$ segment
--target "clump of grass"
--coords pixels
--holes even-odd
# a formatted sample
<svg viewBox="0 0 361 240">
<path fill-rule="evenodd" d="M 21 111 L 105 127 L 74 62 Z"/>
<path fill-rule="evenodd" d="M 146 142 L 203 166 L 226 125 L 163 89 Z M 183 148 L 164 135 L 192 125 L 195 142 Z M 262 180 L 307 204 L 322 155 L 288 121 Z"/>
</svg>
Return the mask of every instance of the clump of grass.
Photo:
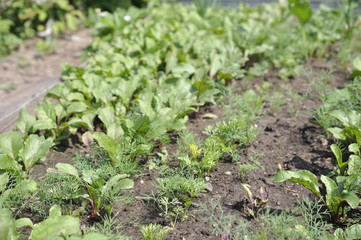
<svg viewBox="0 0 361 240">
<path fill-rule="evenodd" d="M 129 158 L 123 158 L 116 166 L 112 166 L 111 161 L 107 153 L 101 148 L 97 145 L 93 144 L 90 149 L 84 154 L 78 154 L 72 159 L 76 168 L 81 171 L 84 170 L 94 170 L 98 176 L 102 178 L 107 179 L 117 174 L 126 174 L 133 175 L 140 170 L 139 164 L 135 161 Z"/>
<path fill-rule="evenodd" d="M 141 225 L 140 230 L 143 235 L 143 238 L 146 240 L 162 240 L 166 238 L 170 230 L 169 228 L 165 228 L 159 224 L 148 224 L 150 225 L 142 226 Z"/>
</svg>

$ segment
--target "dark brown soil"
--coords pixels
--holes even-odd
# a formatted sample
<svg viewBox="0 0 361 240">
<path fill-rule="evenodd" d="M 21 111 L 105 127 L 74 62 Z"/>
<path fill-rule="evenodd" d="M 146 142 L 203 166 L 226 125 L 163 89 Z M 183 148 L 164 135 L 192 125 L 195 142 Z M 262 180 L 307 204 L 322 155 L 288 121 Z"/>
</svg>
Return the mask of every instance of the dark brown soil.
<svg viewBox="0 0 361 240">
<path fill-rule="evenodd" d="M 262 168 L 249 173 L 243 182 L 249 184 L 253 193 L 258 193 L 260 187 L 266 187 L 269 193 L 268 207 L 275 210 L 281 210 L 290 209 L 305 196 L 313 198 L 312 193 L 300 185 L 293 183 L 276 184 L 271 180 L 280 168 L 287 170 L 297 170 L 306 169 L 318 175 L 328 173 L 333 167 L 333 156 L 329 148 L 330 144 L 327 140 L 321 127 L 313 122 L 312 111 L 321 104 L 314 87 L 310 82 L 310 78 L 316 81 L 321 72 L 332 66 L 324 61 L 314 60 L 304 65 L 313 72 L 310 76 L 302 75 L 285 80 L 280 79 L 271 73 L 265 77 L 234 82 L 231 86 L 240 91 L 258 86 L 265 82 L 271 82 L 274 86 L 268 91 L 281 93 L 285 104 L 276 109 L 272 104 L 266 104 L 266 112 L 257 122 L 260 133 L 255 141 L 240 152 L 241 163 L 250 163 L 249 154 L 258 154 Z M 206 181 L 213 189 L 197 198 L 189 209 L 189 214 L 185 221 L 176 224 L 175 228 L 171 230 L 167 239 L 220 239 L 220 236 L 216 236 L 211 225 L 207 220 L 207 213 L 200 210 L 199 205 L 211 201 L 218 202 L 224 209 L 226 214 L 230 214 L 246 219 L 254 225 L 256 224 L 249 216 L 245 210 L 246 194 L 242 187 L 238 171 L 238 164 L 222 160 Z M 142 235 L 139 230 L 139 226 L 151 223 L 157 223 L 170 227 L 170 220 L 166 218 L 154 202 L 144 199 L 144 196 L 150 196 L 157 192 L 157 180 L 159 173 L 155 170 L 146 169 L 135 180 L 135 186 L 130 192 L 135 200 L 130 204 L 114 204 L 113 211 L 117 219 L 123 227 L 123 234 L 140 240 Z M 189 129 L 200 138 L 206 137 L 201 133 L 206 126 L 216 123 L 217 119 L 203 119 L 204 114 L 208 112 L 214 113 L 222 119 L 222 108 L 215 106 L 206 106 L 189 121 Z M 78 146 L 72 149 L 68 149 L 63 153 L 54 152 L 49 155 L 46 163 L 35 167 L 33 173 L 39 174 L 45 172 L 45 168 L 54 166 L 58 162 L 69 162 L 74 153 L 82 149 Z M 331 86 L 341 87 L 347 82 L 346 73 L 338 70 L 331 74 Z M 170 152 L 174 152 L 177 145 L 171 144 L 164 147 Z"/>
</svg>

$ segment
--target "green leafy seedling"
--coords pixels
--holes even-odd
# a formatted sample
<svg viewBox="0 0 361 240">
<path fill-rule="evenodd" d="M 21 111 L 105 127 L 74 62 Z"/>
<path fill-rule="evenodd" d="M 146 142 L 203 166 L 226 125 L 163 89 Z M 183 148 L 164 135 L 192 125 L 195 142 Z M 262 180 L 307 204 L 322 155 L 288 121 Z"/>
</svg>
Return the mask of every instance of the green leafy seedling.
<svg viewBox="0 0 361 240">
<path fill-rule="evenodd" d="M 299 21 L 300 21 L 302 25 L 306 24 L 310 19 L 312 16 L 313 12 L 309 0 L 288 0 L 288 4 L 289 10 L 292 15 L 296 16 Z"/>
<path fill-rule="evenodd" d="M 49 213 L 49 217 L 45 220 L 41 222 L 34 225 L 33 230 L 30 236 L 30 239 L 35 240 L 49 240 L 53 239 L 57 236 L 67 236 L 77 234 L 80 232 L 80 223 L 79 219 L 71 216 L 61 215 L 61 209 L 59 205 L 55 205 L 50 208 Z"/>
<path fill-rule="evenodd" d="M 265 187 L 261 187 L 260 190 L 260 198 L 254 198 L 254 197 L 249 185 L 247 184 L 241 184 L 241 185 L 246 192 L 247 193 L 247 197 L 249 204 L 249 205 L 247 208 L 247 209 L 249 213 L 253 218 L 257 218 L 261 209 L 265 207 L 268 201 L 268 193 Z"/>
<path fill-rule="evenodd" d="M 318 181 L 316 176 L 312 173 L 307 170 L 301 170 L 296 172 L 290 171 L 282 171 L 277 173 L 273 180 L 275 182 L 280 182 L 289 181 L 298 183 L 312 191 L 317 197 L 322 199 L 327 207 L 330 211 L 333 218 L 335 222 L 339 223 L 343 214 L 345 213 L 345 206 L 349 205 L 352 208 L 356 208 L 359 204 L 359 199 L 355 192 L 350 190 L 344 186 L 344 179 L 340 178 L 336 178 L 336 182 L 329 177 L 322 175 L 321 177 L 321 181 L 324 185 L 326 189 L 326 194 L 322 195 L 320 190 L 318 186 Z"/>
<path fill-rule="evenodd" d="M 327 129 L 332 133 L 335 138 L 343 141 L 348 145 L 352 143 L 356 143 L 360 145 L 361 145 L 361 113 L 358 112 L 354 110 L 336 110 L 334 111 L 329 114 L 333 117 L 334 117 L 340 121 L 344 127 L 343 129 L 336 127 Z"/>
<path fill-rule="evenodd" d="M 19 234 L 16 230 L 22 227 L 27 226 L 33 227 L 33 224 L 29 218 L 22 218 L 15 220 L 13 217 L 12 212 L 8 209 L 4 208 L 0 208 L 0 239 L 8 239 L 15 240 L 19 239 Z"/>
<path fill-rule="evenodd" d="M 140 230 L 145 240 L 162 240 L 166 238 L 170 230 L 169 228 L 165 228 L 158 224 L 148 224 L 150 225 L 142 226 L 141 226 Z"/>
<path fill-rule="evenodd" d="M 99 177 L 91 171 L 83 171 L 81 175 L 79 174 L 77 169 L 73 166 L 69 164 L 63 163 L 59 163 L 55 166 L 60 172 L 74 177 L 79 183 L 84 188 L 85 192 L 79 192 L 79 197 L 85 199 L 90 202 L 92 209 L 92 213 L 90 217 L 94 219 L 100 217 L 100 210 L 103 208 L 110 211 L 111 207 L 111 198 L 120 193 L 120 191 L 132 188 L 134 186 L 134 182 L 130 179 L 126 178 L 128 176 L 124 174 L 119 174 L 112 177 L 107 181 L 100 177 Z"/>
<path fill-rule="evenodd" d="M 34 165 L 48 153 L 52 145 L 52 141 L 50 139 L 46 139 L 42 136 L 35 135 L 33 134 L 27 137 L 27 138 L 24 142 L 20 132 L 10 132 L 0 136 L 0 151 L 4 154 L 0 154 L 0 168 L 9 171 L 21 171 L 22 167 L 18 162 L 22 162 L 25 168 L 25 173 L 28 177 L 30 171 Z"/>
</svg>

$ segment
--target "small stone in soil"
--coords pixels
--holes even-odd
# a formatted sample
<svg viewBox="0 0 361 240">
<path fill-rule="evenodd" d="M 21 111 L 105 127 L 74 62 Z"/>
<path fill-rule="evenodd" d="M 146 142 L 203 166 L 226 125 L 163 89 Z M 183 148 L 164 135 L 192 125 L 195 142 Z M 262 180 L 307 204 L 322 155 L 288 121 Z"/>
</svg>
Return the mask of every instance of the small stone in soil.
<svg viewBox="0 0 361 240">
<path fill-rule="evenodd" d="M 231 175 L 231 172 L 229 171 L 227 171 L 223 173 L 226 175 Z"/>
<path fill-rule="evenodd" d="M 206 190 L 210 192 L 214 191 L 213 190 L 213 187 L 211 183 L 207 182 L 209 183 L 206 183 Z"/>
</svg>

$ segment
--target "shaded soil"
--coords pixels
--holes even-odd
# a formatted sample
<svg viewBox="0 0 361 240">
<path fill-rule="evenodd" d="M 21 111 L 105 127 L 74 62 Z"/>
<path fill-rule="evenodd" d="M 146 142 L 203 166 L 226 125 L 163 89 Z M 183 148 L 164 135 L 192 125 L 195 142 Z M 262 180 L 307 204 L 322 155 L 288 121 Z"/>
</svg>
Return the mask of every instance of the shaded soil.
<svg viewBox="0 0 361 240">
<path fill-rule="evenodd" d="M 248 183 L 253 192 L 257 193 L 261 187 L 266 187 L 269 193 L 268 207 L 276 211 L 290 209 L 304 197 L 314 198 L 311 192 L 297 184 L 288 182 L 280 184 L 273 183 L 271 179 L 281 168 L 285 170 L 299 170 L 306 169 L 318 175 L 326 173 L 333 169 L 333 156 L 329 147 L 331 143 L 327 140 L 321 127 L 313 122 L 312 111 L 321 104 L 313 85 L 323 71 L 333 66 L 326 62 L 314 59 L 305 65 L 312 73 L 298 76 L 284 81 L 271 72 L 264 77 L 234 82 L 231 86 L 241 92 L 246 89 L 255 88 L 265 82 L 271 82 L 274 86 L 267 91 L 274 93 L 280 93 L 282 97 L 278 101 L 282 102 L 281 107 L 271 102 L 266 103 L 266 112 L 257 122 L 260 133 L 255 141 L 240 152 L 241 163 L 252 163 L 252 156 L 256 156 L 262 167 L 249 173 L 245 179 L 240 179 L 238 167 L 238 163 L 234 163 L 223 160 L 219 164 L 206 180 L 211 189 L 197 198 L 191 206 L 186 220 L 177 224 L 170 232 L 167 239 L 220 239 L 220 236 L 216 236 L 211 225 L 207 219 L 208 213 L 200 210 L 200 205 L 207 203 L 211 200 L 220 204 L 224 209 L 226 214 L 231 214 L 249 220 L 256 228 L 256 223 L 250 218 L 245 209 L 246 195 L 240 183 Z M 113 211 L 116 216 L 116 221 L 122 225 L 123 234 L 140 240 L 142 235 L 139 230 L 139 226 L 151 223 L 158 223 L 164 226 L 171 226 L 170 219 L 164 216 L 162 212 L 153 201 L 145 200 L 143 196 L 151 196 L 157 192 L 157 180 L 159 172 L 145 168 L 141 175 L 135 177 L 135 187 L 129 192 L 134 198 L 131 204 L 114 204 Z M 199 113 L 191 117 L 188 128 L 199 138 L 206 138 L 201 132 L 207 127 L 222 119 L 222 109 L 217 106 L 202 107 Z M 34 167 L 33 174 L 45 173 L 46 167 L 52 167 L 58 162 L 70 162 L 72 156 L 82 148 L 78 145 L 68 149 L 64 153 L 54 152 L 49 155 L 46 163 Z M 347 73 L 337 69 L 331 75 L 330 85 L 341 88 L 347 82 Z M 170 153 L 175 152 L 177 148 L 176 143 L 164 146 Z M 218 119 L 203 119 L 204 113 L 212 113 L 218 116 Z"/>
</svg>

